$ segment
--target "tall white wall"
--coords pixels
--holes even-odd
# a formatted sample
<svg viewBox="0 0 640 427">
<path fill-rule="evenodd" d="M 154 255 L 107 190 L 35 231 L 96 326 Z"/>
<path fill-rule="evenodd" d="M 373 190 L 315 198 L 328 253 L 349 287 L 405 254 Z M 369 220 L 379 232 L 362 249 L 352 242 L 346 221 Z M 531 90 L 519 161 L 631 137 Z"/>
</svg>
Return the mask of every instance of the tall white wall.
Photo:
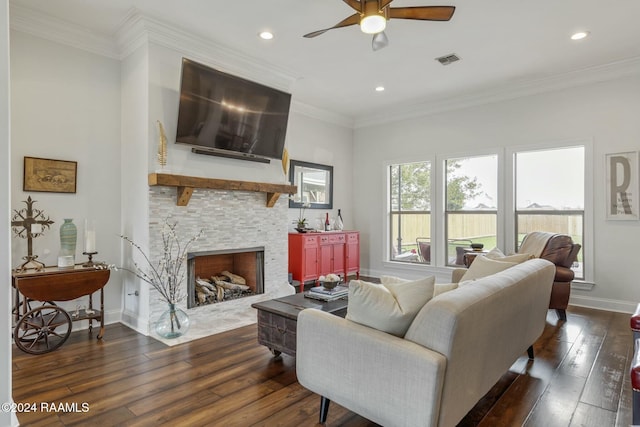
<svg viewBox="0 0 640 427">
<path fill-rule="evenodd" d="M 313 227 L 318 220 L 323 220 L 327 211 L 332 219 L 337 215 L 337 210 L 341 209 L 345 229 L 355 229 L 353 202 L 353 165 L 354 159 L 352 145 L 353 129 L 315 119 L 302 114 L 294 112 L 291 116 L 288 132 L 288 150 L 291 159 L 333 166 L 334 181 L 333 186 L 333 210 L 305 210 L 305 216 Z M 289 220 L 290 228 L 294 227 L 293 223 L 299 216 L 299 209 L 289 209 Z"/>
<path fill-rule="evenodd" d="M 59 248 L 59 228 L 65 218 L 73 218 L 78 230 L 78 241 L 76 251 L 76 262 L 84 261 L 82 238 L 85 218 L 95 219 L 97 226 L 97 259 L 116 264 L 120 256 L 120 151 L 120 73 L 118 61 L 12 30 L 11 35 L 11 142 L 11 183 L 12 193 L 10 207 L 14 210 L 22 209 L 28 196 L 37 201 L 34 206 L 44 211 L 55 223 L 40 237 L 33 240 L 34 252 L 45 265 L 56 265 Z M 64 193 L 22 192 L 24 156 L 77 161 L 77 189 L 75 194 Z M 120 320 L 122 287 L 118 274 L 113 274 L 105 289 L 105 306 L 107 322 Z M 12 237 L 12 267 L 19 266 L 27 252 L 27 240 Z M 86 298 L 76 303 L 87 304 Z"/>
<path fill-rule="evenodd" d="M 572 291 L 572 302 L 597 307 L 625 310 L 632 309 L 640 298 L 640 291 L 637 285 L 637 272 L 633 261 L 636 243 L 640 238 L 640 221 L 605 221 L 605 188 L 604 153 L 640 150 L 640 127 L 637 122 L 640 111 L 640 77 L 636 76 L 606 82 L 432 115 L 404 121 L 355 130 L 354 145 L 354 203 L 356 207 L 356 226 L 363 234 L 361 253 L 363 268 L 374 274 L 390 270 L 388 265 L 383 262 L 383 236 L 385 225 L 386 187 L 383 164 L 388 161 L 415 161 L 437 155 L 474 153 L 487 148 L 524 146 L 573 140 L 593 140 L 593 164 L 587 164 L 587 178 L 593 178 L 594 191 L 586 197 L 594 197 L 593 230 L 585 230 L 594 236 L 595 286 L 591 291 Z M 544 170 L 540 174 L 553 174 L 553 170 Z"/>
<path fill-rule="evenodd" d="M 9 102 L 10 98 L 9 81 L 9 17 L 8 0 L 1 0 L 0 5 L 0 155 L 0 198 L 4 207 L 9 205 L 11 192 L 10 179 L 11 164 L 10 159 L 11 150 L 10 143 L 10 107 Z M 10 344 L 11 340 L 11 321 L 10 317 L 12 301 L 10 286 L 5 286 L 4 295 L 0 300 L 3 301 L 0 312 L 6 313 L 0 319 L 0 375 L 4 380 L 0 382 L 0 402 L 12 402 L 12 373 Z M 5 284 L 9 284 L 11 279 L 10 268 L 10 247 L 9 212 L 7 208 L 0 210 L 0 223 L 5 224 L 0 230 L 0 241 L 3 245 L 0 249 L 0 274 Z M 5 411 L 0 411 L 0 426 L 18 425 L 16 415 Z"/>
</svg>

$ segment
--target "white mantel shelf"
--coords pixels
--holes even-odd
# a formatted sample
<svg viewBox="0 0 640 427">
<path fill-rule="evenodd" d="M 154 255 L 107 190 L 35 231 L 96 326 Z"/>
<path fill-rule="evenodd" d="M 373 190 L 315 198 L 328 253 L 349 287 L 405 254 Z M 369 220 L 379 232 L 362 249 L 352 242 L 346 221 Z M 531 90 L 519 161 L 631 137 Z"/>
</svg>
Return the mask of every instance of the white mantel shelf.
<svg viewBox="0 0 640 427">
<path fill-rule="evenodd" d="M 297 191 L 297 186 L 285 184 L 278 184 L 208 178 L 159 173 L 151 173 L 148 177 L 148 182 L 149 186 L 167 186 L 176 187 L 177 193 L 177 206 L 187 206 L 195 188 L 239 191 L 258 192 L 266 193 L 266 206 L 270 208 L 274 206 L 281 194 L 295 194 Z"/>
</svg>

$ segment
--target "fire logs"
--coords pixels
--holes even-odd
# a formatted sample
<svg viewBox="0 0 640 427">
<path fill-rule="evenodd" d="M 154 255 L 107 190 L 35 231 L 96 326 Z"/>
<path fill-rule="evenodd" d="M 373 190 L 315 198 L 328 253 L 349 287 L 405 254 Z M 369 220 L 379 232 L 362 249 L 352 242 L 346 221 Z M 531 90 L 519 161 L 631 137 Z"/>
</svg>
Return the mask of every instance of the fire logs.
<svg viewBox="0 0 640 427">
<path fill-rule="evenodd" d="M 199 277 L 195 279 L 195 285 L 197 305 L 203 305 L 215 303 L 250 295 L 253 293 L 250 287 L 246 285 L 246 280 L 242 277 L 224 270 L 220 275 L 212 276 L 210 280 L 203 279 Z"/>
</svg>

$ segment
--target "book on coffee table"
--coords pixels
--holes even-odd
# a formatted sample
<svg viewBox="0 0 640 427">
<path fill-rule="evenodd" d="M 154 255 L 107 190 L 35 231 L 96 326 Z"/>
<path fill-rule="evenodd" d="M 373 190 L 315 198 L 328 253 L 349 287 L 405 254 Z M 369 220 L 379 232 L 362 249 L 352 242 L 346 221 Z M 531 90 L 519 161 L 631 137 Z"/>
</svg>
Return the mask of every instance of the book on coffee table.
<svg viewBox="0 0 640 427">
<path fill-rule="evenodd" d="M 310 298 L 321 299 L 319 300 L 329 301 L 345 297 L 347 296 L 349 291 L 347 286 L 337 286 L 336 288 L 329 290 L 321 286 L 316 287 L 312 287 L 309 291 L 305 292 L 305 296 Z"/>
</svg>

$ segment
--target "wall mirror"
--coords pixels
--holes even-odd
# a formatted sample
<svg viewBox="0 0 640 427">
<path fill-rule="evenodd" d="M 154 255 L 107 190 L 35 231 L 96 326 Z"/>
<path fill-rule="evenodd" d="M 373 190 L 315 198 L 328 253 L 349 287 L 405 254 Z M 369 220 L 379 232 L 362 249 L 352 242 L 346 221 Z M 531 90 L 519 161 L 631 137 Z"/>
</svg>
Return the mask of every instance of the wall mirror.
<svg viewBox="0 0 640 427">
<path fill-rule="evenodd" d="M 325 165 L 293 160 L 290 160 L 290 181 L 297 186 L 297 192 L 289 202 L 289 208 L 299 208 L 308 203 L 308 208 L 313 209 L 333 209 L 333 167 Z"/>
</svg>

